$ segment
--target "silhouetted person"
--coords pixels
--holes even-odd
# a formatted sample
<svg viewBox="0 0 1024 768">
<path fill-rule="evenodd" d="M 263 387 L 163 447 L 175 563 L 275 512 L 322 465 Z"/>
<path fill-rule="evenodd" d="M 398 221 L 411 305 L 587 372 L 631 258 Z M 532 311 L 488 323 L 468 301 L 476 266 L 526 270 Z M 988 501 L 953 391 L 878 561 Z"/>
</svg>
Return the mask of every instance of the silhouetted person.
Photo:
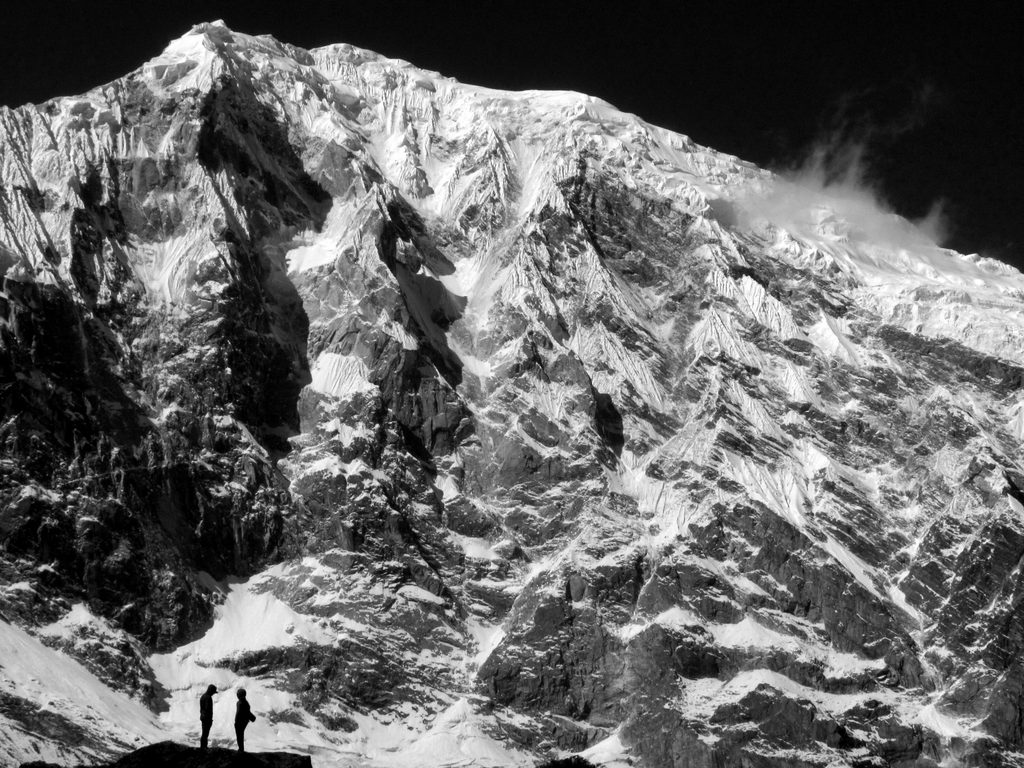
<svg viewBox="0 0 1024 768">
<path fill-rule="evenodd" d="M 216 686 L 211 684 L 203 695 L 200 696 L 200 718 L 202 730 L 201 737 L 201 749 L 206 750 L 208 746 L 208 737 L 212 725 L 213 715 L 213 702 L 212 695 L 217 692 Z"/>
<path fill-rule="evenodd" d="M 251 712 L 250 706 L 246 698 L 246 691 L 240 688 L 237 693 L 238 699 L 234 724 L 239 752 L 244 752 L 244 733 L 245 729 L 250 722 L 255 721 L 256 717 Z"/>
</svg>

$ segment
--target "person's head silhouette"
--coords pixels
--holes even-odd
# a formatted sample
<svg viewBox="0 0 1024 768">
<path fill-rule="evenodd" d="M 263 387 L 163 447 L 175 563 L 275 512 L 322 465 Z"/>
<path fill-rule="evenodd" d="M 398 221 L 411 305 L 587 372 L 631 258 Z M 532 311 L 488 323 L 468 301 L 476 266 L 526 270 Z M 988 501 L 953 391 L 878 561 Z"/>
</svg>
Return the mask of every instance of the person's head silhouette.
<svg viewBox="0 0 1024 768">
<path fill-rule="evenodd" d="M 214 684 L 210 684 L 207 689 L 207 694 L 212 694 L 217 692 L 217 688 Z"/>
<path fill-rule="evenodd" d="M 246 697 L 246 693 L 245 689 L 238 689 L 237 694 L 238 698 L 243 699 Z"/>
</svg>

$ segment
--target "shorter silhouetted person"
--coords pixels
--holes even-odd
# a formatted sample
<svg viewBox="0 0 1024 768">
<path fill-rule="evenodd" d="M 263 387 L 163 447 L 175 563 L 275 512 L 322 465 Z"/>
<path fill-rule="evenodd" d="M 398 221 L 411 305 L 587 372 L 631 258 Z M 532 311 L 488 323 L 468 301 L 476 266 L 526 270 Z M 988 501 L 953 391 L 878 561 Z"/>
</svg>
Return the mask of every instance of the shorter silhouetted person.
<svg viewBox="0 0 1024 768">
<path fill-rule="evenodd" d="M 216 686 L 211 684 L 203 695 L 200 696 L 200 719 L 202 731 L 201 734 L 201 749 L 206 750 L 208 746 L 208 738 L 213 719 L 213 694 L 217 692 Z"/>
<path fill-rule="evenodd" d="M 238 699 L 234 724 L 239 752 L 244 752 L 244 733 L 245 729 L 249 723 L 255 721 L 256 717 L 251 712 L 250 706 L 246 698 L 246 691 L 240 688 L 237 693 Z"/>
</svg>

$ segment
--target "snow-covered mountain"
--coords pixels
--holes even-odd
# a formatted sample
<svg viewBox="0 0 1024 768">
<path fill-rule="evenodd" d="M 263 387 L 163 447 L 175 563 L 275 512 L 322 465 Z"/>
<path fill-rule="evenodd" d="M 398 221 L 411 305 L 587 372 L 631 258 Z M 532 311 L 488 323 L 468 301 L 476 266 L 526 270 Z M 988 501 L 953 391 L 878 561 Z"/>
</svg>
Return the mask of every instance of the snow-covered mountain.
<svg viewBox="0 0 1024 768">
<path fill-rule="evenodd" d="M 219 686 L 214 742 L 229 742 L 232 688 L 244 684 L 259 719 L 247 735 L 252 747 L 306 751 L 318 766 L 521 765 L 572 751 L 607 767 L 1024 765 L 1024 465 L 1024 276 L 1004 264 L 939 249 L 906 222 L 851 197 L 814 193 L 576 92 L 504 92 L 474 87 L 345 44 L 309 50 L 201 24 L 133 73 L 83 95 L 0 112 L 0 760 L 91 761 L 153 740 L 198 738 L 197 698 L 210 682 Z"/>
</svg>

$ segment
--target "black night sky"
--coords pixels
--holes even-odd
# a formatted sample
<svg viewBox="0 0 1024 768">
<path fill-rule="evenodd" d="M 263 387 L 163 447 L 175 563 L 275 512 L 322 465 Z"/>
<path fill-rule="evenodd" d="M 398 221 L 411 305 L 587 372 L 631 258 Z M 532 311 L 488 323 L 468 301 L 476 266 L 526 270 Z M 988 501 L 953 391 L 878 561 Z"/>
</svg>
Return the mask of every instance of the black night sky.
<svg viewBox="0 0 1024 768">
<path fill-rule="evenodd" d="M 614 3 L 466 1 L 381 2 L 336 0 L 107 2 L 96 0 L 38 0 L 6 8 L 0 31 L 0 103 L 12 106 L 80 92 L 132 70 L 199 21 L 222 18 L 237 31 L 269 34 L 304 47 L 347 41 L 476 84 L 502 88 L 557 88 L 587 92 L 710 146 L 777 170 L 796 167 L 816 148 L 826 146 L 838 157 L 857 155 L 868 183 L 899 213 L 917 219 L 940 204 L 950 229 L 946 244 L 966 252 L 980 252 L 1024 265 L 1024 3 L 953 3 L 655 2 Z"/>
</svg>

